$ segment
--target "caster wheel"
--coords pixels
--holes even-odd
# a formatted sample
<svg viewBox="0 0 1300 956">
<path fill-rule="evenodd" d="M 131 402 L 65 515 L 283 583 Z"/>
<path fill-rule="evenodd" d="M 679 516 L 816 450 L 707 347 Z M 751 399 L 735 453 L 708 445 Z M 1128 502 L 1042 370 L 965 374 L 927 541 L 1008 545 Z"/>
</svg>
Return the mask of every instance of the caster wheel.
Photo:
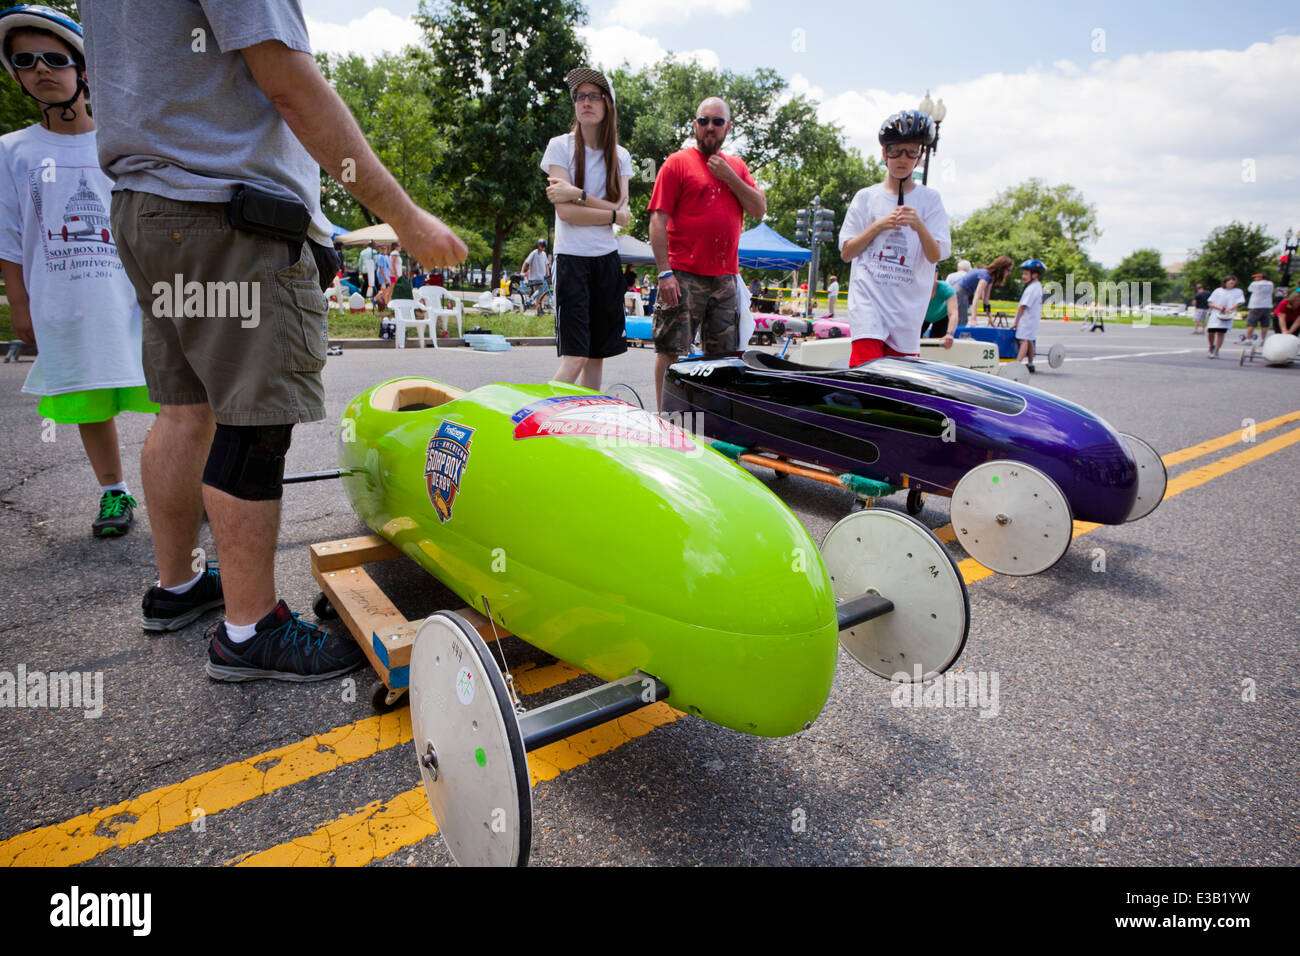
<svg viewBox="0 0 1300 956">
<path fill-rule="evenodd" d="M 390 690 L 382 681 L 372 690 L 371 701 L 373 709 L 380 714 L 391 712 L 400 706 L 405 696 L 405 689 Z"/>
<path fill-rule="evenodd" d="M 325 594 L 319 593 L 313 604 L 313 610 L 316 616 L 320 620 L 334 620 L 339 617 L 338 613 Z"/>
<path fill-rule="evenodd" d="M 913 487 L 908 492 L 906 503 L 906 510 L 908 514 L 915 517 L 923 510 L 923 506 L 925 495 L 923 491 L 919 488 Z"/>
</svg>

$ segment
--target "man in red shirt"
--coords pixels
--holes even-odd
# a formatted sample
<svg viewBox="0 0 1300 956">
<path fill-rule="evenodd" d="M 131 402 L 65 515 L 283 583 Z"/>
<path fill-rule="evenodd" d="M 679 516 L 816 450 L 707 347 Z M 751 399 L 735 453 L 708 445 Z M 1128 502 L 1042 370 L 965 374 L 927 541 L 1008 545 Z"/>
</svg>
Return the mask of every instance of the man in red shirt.
<svg viewBox="0 0 1300 956">
<path fill-rule="evenodd" d="M 1275 333 L 1294 334 L 1300 334 L 1300 287 L 1293 288 L 1289 295 L 1278 303 L 1273 311 L 1272 328 Z"/>
<path fill-rule="evenodd" d="M 721 147 L 732 126 L 728 105 L 716 96 L 701 103 L 694 122 L 696 145 L 670 155 L 657 175 L 650 203 L 650 240 L 658 270 L 658 292 L 653 321 L 653 337 L 656 353 L 655 383 L 657 400 L 662 408 L 663 375 L 680 355 L 688 354 L 698 330 L 705 358 L 735 352 L 739 347 L 739 320 L 736 289 L 739 238 L 745 213 L 758 220 L 766 214 L 766 200 L 741 159 L 721 154 Z"/>
</svg>

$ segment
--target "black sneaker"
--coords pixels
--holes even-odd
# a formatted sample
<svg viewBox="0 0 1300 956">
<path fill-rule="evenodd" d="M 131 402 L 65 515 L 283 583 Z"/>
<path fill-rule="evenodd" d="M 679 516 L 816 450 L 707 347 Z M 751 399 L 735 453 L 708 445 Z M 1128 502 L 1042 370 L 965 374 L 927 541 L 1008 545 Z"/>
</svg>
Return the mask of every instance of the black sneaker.
<svg viewBox="0 0 1300 956">
<path fill-rule="evenodd" d="M 1027 363 L 1027 368 L 1029 373 L 1035 373 L 1035 366 L 1031 363 Z"/>
<path fill-rule="evenodd" d="M 100 500 L 99 514 L 92 524 L 92 533 L 94 537 L 104 538 L 121 536 L 127 533 L 134 521 L 133 510 L 137 505 L 136 500 L 128 493 L 118 490 L 112 490 L 103 493 Z"/>
<path fill-rule="evenodd" d="M 208 611 L 225 605 L 219 570 L 215 561 L 208 561 L 203 575 L 195 585 L 183 594 L 174 594 L 159 586 L 152 586 L 142 600 L 143 627 L 145 631 L 158 632 L 173 631 L 187 626 Z"/>
<path fill-rule="evenodd" d="M 235 644 L 228 639 L 224 621 L 208 631 L 210 639 L 206 672 L 211 679 L 223 681 L 242 681 L 267 678 L 298 682 L 325 680 L 350 672 L 366 660 L 360 646 L 349 636 L 340 637 L 304 621 L 281 600 L 272 611 L 257 623 L 255 636 L 243 643 Z"/>
</svg>

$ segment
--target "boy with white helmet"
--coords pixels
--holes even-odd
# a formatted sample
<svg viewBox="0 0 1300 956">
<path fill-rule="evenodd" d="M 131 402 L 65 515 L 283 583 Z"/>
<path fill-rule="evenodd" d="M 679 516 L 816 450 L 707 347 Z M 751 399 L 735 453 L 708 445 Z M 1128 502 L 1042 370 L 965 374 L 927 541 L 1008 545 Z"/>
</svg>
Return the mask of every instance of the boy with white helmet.
<svg viewBox="0 0 1300 956">
<path fill-rule="evenodd" d="M 156 413 L 160 407 L 148 399 L 141 357 L 141 315 L 133 289 L 123 269 L 109 223 L 111 183 L 98 167 L 93 120 L 88 113 L 82 28 L 75 20 L 44 5 L 24 4 L 0 12 L 0 46 L 4 67 L 23 92 L 37 101 L 43 117 L 38 123 L 0 137 L 0 261 L 17 337 L 40 348 L 22 391 L 40 396 L 39 414 L 57 424 L 76 424 L 101 489 L 100 506 L 91 531 L 97 537 L 114 537 L 128 533 L 137 504 L 123 479 L 115 416 L 125 410 Z"/>
<path fill-rule="evenodd" d="M 851 264 L 848 312 L 853 345 L 849 365 L 855 366 L 885 355 L 919 355 L 920 335 L 938 262 L 950 254 L 951 243 L 947 215 L 937 190 L 913 182 L 912 173 L 936 136 L 931 118 L 916 110 L 906 110 L 888 117 L 877 135 L 888 172 L 887 180 L 858 191 L 847 210 L 839 236 L 842 259 Z"/>
</svg>

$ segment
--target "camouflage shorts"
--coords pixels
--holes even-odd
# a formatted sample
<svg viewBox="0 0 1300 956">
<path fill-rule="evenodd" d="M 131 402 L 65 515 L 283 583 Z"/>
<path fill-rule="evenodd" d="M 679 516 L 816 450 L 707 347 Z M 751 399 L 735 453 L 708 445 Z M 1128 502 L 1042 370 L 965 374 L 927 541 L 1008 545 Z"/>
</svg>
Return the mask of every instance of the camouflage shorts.
<svg viewBox="0 0 1300 956">
<path fill-rule="evenodd" d="M 660 296 L 655 306 L 652 330 L 655 352 L 677 355 L 690 354 L 697 332 L 700 336 L 703 354 L 708 357 L 739 351 L 739 320 L 735 275 L 705 276 L 678 271 L 674 271 L 680 292 L 678 305 L 667 307 Z"/>
</svg>

